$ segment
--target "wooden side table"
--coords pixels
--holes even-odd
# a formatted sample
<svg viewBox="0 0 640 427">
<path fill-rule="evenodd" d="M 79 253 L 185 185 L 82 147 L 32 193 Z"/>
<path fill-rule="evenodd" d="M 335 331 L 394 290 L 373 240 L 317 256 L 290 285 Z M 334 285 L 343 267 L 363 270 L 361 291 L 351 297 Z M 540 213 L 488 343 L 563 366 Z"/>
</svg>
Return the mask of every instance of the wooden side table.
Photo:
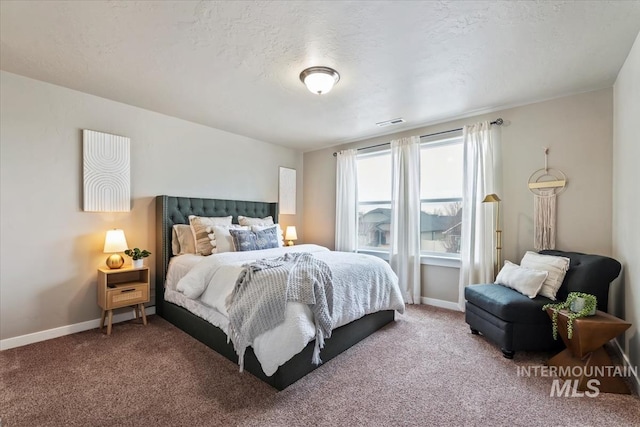
<svg viewBox="0 0 640 427">
<path fill-rule="evenodd" d="M 599 392 L 630 394 L 629 388 L 622 378 L 614 376 L 612 372 L 614 364 L 603 346 L 608 342 L 622 333 L 632 325 L 612 315 L 597 310 L 596 315 L 575 319 L 573 325 L 573 334 L 572 339 L 568 339 L 567 321 L 567 313 L 564 309 L 558 313 L 558 332 L 567 348 L 549 360 L 547 365 L 571 369 L 558 370 L 569 374 L 560 376 L 566 380 L 579 380 L 578 390 L 587 392 L 587 382 L 592 379 L 596 379 L 600 381 Z M 553 315 L 553 309 L 546 309 L 549 316 Z M 572 367 L 578 367 L 575 371 Z"/>
<path fill-rule="evenodd" d="M 149 301 L 149 268 L 144 267 L 140 268 L 124 268 L 118 269 L 98 268 L 98 304 L 102 309 L 100 329 L 104 329 L 105 317 L 108 317 L 107 335 L 111 335 L 113 314 L 113 309 L 131 306 L 135 307 L 135 314 L 136 318 L 142 317 L 143 325 L 147 324 L 145 309 L 143 304 Z"/>
</svg>

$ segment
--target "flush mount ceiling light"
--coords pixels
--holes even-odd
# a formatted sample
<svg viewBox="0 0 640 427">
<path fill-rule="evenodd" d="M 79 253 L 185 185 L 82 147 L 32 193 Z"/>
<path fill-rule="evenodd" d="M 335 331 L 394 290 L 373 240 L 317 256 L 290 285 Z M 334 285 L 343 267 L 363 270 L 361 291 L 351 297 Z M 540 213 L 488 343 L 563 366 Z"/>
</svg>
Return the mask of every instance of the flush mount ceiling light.
<svg viewBox="0 0 640 427">
<path fill-rule="evenodd" d="M 338 72 L 332 68 L 320 66 L 312 67 L 303 70 L 300 74 L 300 79 L 312 93 L 320 95 L 323 94 L 328 93 L 339 80 L 340 76 Z"/>
</svg>

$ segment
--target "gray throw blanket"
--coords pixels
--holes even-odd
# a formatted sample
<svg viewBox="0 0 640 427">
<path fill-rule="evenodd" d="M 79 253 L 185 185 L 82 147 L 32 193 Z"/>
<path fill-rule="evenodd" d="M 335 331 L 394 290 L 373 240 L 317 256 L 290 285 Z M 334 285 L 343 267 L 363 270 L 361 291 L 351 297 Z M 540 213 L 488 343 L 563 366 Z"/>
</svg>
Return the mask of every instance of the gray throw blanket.
<svg viewBox="0 0 640 427">
<path fill-rule="evenodd" d="M 316 331 L 312 363 L 321 364 L 319 352 L 324 346 L 324 339 L 331 336 L 333 306 L 333 293 L 332 274 L 327 264 L 317 259 L 309 253 L 289 253 L 277 258 L 260 260 L 244 265 L 233 290 L 225 302 L 229 316 L 229 336 L 239 357 L 240 372 L 243 370 L 245 349 L 261 334 L 284 322 L 286 303 L 292 301 L 308 304 L 313 312 Z"/>
</svg>

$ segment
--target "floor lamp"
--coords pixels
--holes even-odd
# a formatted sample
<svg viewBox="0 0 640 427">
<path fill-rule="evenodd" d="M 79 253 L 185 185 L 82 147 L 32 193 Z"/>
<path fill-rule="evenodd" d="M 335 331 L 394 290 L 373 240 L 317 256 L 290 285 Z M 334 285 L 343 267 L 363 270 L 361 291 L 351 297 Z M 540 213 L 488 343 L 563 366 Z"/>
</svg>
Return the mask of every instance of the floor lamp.
<svg viewBox="0 0 640 427">
<path fill-rule="evenodd" d="M 500 205 L 501 199 L 495 194 L 493 193 L 486 196 L 482 202 L 483 203 L 497 203 L 496 216 L 496 225 L 495 229 L 496 235 L 496 257 L 494 265 L 494 278 L 496 277 L 501 266 L 501 248 L 502 250 L 501 235 L 502 231 L 500 229 Z"/>
</svg>

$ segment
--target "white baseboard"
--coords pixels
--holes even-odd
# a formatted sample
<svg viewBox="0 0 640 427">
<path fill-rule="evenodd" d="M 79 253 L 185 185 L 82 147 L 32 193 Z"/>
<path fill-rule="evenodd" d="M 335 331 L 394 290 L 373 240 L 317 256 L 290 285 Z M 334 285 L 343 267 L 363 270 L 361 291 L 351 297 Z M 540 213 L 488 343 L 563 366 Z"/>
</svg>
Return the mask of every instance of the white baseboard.
<svg viewBox="0 0 640 427">
<path fill-rule="evenodd" d="M 457 302 L 452 302 L 433 298 L 421 297 L 421 303 L 433 306 L 452 310 L 457 311 L 461 311 Z"/>
<path fill-rule="evenodd" d="M 42 331 L 11 338 L 0 340 L 0 351 L 31 344 L 80 332 L 88 330 L 95 329 L 100 327 L 100 318 L 92 320 Z M 117 323 L 133 319 L 135 315 L 132 307 L 131 310 L 113 315 L 113 323 Z M 155 314 L 155 306 L 145 308 L 146 315 L 150 315 Z"/>
<path fill-rule="evenodd" d="M 615 339 L 611 341 L 614 343 L 614 348 L 620 357 L 623 361 L 623 365 L 629 368 L 636 368 L 636 369 L 629 369 L 632 374 L 632 382 L 635 388 L 636 393 L 640 395 L 640 378 L 636 375 L 633 374 L 637 372 L 637 367 L 634 367 L 631 363 L 627 354 L 623 350 L 618 341 Z"/>
</svg>

